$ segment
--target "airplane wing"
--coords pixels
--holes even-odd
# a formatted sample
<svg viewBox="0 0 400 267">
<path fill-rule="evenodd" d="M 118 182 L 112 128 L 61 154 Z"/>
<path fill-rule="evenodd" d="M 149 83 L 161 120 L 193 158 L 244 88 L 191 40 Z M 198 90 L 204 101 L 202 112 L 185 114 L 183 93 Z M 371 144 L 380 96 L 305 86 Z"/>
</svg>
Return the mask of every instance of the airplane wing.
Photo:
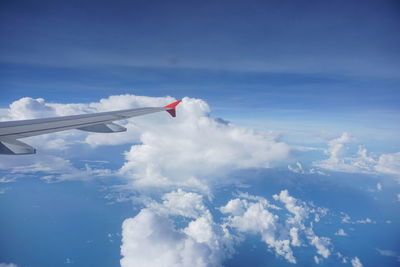
<svg viewBox="0 0 400 267">
<path fill-rule="evenodd" d="M 85 131 L 103 133 L 123 132 L 127 129 L 112 122 L 129 118 L 162 111 L 167 111 L 171 116 L 176 117 L 175 107 L 183 100 L 179 100 L 163 107 L 149 107 L 114 111 L 97 113 L 47 118 L 4 122 L 0 122 L 0 154 L 15 155 L 32 154 L 36 153 L 36 149 L 18 140 L 18 139 L 33 136 L 72 129 L 77 129 Z"/>
</svg>

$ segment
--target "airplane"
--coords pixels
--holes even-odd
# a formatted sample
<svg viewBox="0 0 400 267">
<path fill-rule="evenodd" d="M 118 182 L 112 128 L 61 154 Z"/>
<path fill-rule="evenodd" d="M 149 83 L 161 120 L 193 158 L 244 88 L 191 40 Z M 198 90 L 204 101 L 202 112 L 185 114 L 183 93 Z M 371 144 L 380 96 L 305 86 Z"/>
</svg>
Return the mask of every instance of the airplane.
<svg viewBox="0 0 400 267">
<path fill-rule="evenodd" d="M 176 106 L 183 100 L 179 100 L 163 107 L 148 107 L 132 109 L 119 110 L 115 111 L 86 114 L 35 119 L 14 121 L 0 122 L 0 154 L 11 155 L 17 155 L 36 154 L 36 149 L 17 139 L 39 135 L 73 129 L 78 129 L 84 131 L 100 133 L 108 133 L 123 132 L 128 129 L 113 122 L 115 121 L 162 111 L 167 111 L 172 117 L 176 117 Z"/>
</svg>

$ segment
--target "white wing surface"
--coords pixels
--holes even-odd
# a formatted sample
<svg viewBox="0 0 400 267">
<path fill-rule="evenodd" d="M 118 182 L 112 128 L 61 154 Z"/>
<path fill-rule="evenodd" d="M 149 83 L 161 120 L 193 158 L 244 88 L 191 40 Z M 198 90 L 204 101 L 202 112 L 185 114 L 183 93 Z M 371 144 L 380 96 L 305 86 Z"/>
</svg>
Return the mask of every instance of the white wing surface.
<svg viewBox="0 0 400 267">
<path fill-rule="evenodd" d="M 175 108 L 182 101 L 179 100 L 164 107 L 149 107 L 133 109 L 120 110 L 116 111 L 77 115 L 38 119 L 0 122 L 0 154 L 16 155 L 31 154 L 36 153 L 36 149 L 16 139 L 72 129 L 77 129 L 85 131 L 104 133 L 122 132 L 127 130 L 125 128 L 112 122 L 129 118 L 157 112 L 166 111 L 174 117 L 176 116 Z"/>
</svg>

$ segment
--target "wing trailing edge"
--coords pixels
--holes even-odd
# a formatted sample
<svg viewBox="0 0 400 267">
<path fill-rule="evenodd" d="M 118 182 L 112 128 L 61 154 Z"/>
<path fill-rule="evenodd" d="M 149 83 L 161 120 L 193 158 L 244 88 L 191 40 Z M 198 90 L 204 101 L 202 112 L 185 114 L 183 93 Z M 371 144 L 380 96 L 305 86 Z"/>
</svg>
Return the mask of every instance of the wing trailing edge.
<svg viewBox="0 0 400 267">
<path fill-rule="evenodd" d="M 30 146 L 29 145 L 18 140 L 10 139 L 0 139 L 0 154 L 13 155 L 21 155 L 34 154 L 36 153 L 36 149 Z"/>
<path fill-rule="evenodd" d="M 112 123 L 106 123 L 98 124 L 76 128 L 79 130 L 91 132 L 100 133 L 109 133 L 124 132 L 128 130 L 124 127 L 117 124 L 110 122 Z"/>
</svg>

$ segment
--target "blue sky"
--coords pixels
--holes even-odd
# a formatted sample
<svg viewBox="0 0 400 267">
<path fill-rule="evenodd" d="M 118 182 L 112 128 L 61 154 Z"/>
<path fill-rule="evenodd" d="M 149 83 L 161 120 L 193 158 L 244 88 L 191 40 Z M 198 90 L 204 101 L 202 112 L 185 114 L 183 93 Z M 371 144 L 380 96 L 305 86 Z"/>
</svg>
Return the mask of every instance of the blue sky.
<svg viewBox="0 0 400 267">
<path fill-rule="evenodd" d="M 137 242 L 150 247 L 158 242 L 170 246 L 196 240 L 196 231 L 188 226 L 202 222 L 214 229 L 221 230 L 225 221 L 234 236 L 247 238 L 234 247 L 236 252 L 230 259 L 221 248 L 197 242 L 193 254 L 202 259 L 204 251 L 215 256 L 211 262 L 232 266 L 244 265 L 252 259 L 255 267 L 270 264 L 291 267 L 289 251 L 281 254 L 264 228 L 246 229 L 246 217 L 227 207 L 230 200 L 243 204 L 242 210 L 264 205 L 266 199 L 282 208 L 279 212 L 266 205 L 258 217 L 270 213 L 293 221 L 285 223 L 276 222 L 277 235 L 287 238 L 287 227 L 309 229 L 300 233 L 304 247 L 292 246 L 300 267 L 321 264 L 336 265 L 344 261 L 358 267 L 356 257 L 367 267 L 383 261 L 388 266 L 396 266 L 400 256 L 397 237 L 400 220 L 395 211 L 399 208 L 400 146 L 400 6 L 398 1 L 89 1 L 5 1 L 0 4 L 0 120 L 8 120 L 99 111 L 149 105 L 164 105 L 172 100 L 186 97 L 178 110 L 178 118 L 173 120 L 161 114 L 122 122 L 129 133 L 106 136 L 72 131 L 27 139 L 27 143 L 39 148 L 37 155 L 16 158 L 0 157 L 0 205 L 2 216 L 0 235 L 0 264 L 12 262 L 19 266 L 49 266 L 68 264 L 79 266 L 107 262 L 108 266 L 129 265 L 134 252 L 120 248 Z M 173 210 L 165 199 L 176 195 L 189 202 L 194 200 L 201 211 Z M 126 229 L 145 230 L 145 225 L 155 225 L 161 234 L 159 240 L 130 235 Z M 293 213 L 283 204 L 294 199 L 295 206 L 307 210 L 305 217 L 294 219 Z M 328 258 L 313 250 L 312 238 L 318 239 L 331 254 Z M 177 155 L 172 164 L 166 164 L 165 153 Z M 216 230 L 210 237 L 230 242 Z M 289 195 L 281 199 L 273 196 L 289 189 Z M 313 226 L 312 215 L 326 218 Z M 41 236 L 50 243 L 39 245 L 34 241 Z M 342 227 L 349 236 L 334 235 Z M 57 252 L 43 260 L 43 255 L 52 250 Z M 98 247 L 89 247 L 88 241 L 94 240 Z M 23 241 L 25 235 L 33 237 L 27 244 Z M 21 258 L 31 247 L 35 248 L 28 256 Z M 196 212 L 201 215 L 191 216 L 184 212 Z M 352 217 L 347 222 L 344 213 Z M 376 247 L 369 245 L 378 239 Z M 324 216 L 323 208 L 330 210 Z M 96 221 L 103 222 L 91 228 Z"/>
<path fill-rule="evenodd" d="M 241 1 L 220 1 L 214 2 L 176 1 L 165 3 L 154 1 L 118 1 L 113 4 L 102 1 L 57 1 L 25 2 L 3 1 L 1 12 L 1 34 L 6 37 L 0 45 L 1 106 L 5 107 L 11 102 L 24 96 L 39 97 L 58 102 L 93 101 L 111 94 L 129 93 L 152 96 L 170 95 L 178 98 L 185 96 L 203 98 L 211 104 L 216 116 L 247 121 L 250 117 L 262 122 L 267 117 L 312 121 L 319 124 L 329 118 L 331 125 L 335 121 L 345 121 L 356 128 L 368 124 L 375 128 L 382 128 L 382 123 L 391 130 L 398 131 L 400 93 L 399 66 L 399 6 L 397 1 L 300 1 L 255 1 L 248 3 Z"/>
<path fill-rule="evenodd" d="M 91 99 L 102 96 L 108 92 L 118 93 L 133 90 L 138 94 L 163 95 L 167 92 L 177 97 L 187 95 L 219 100 L 218 105 L 229 105 L 222 100 L 229 99 L 232 106 L 240 103 L 262 107 L 279 104 L 282 108 L 308 108 L 320 111 L 325 109 L 354 108 L 354 100 L 363 108 L 396 109 L 400 94 L 396 93 L 399 84 L 399 54 L 400 38 L 396 32 L 399 26 L 398 12 L 399 8 L 397 1 L 332 1 L 328 3 L 319 1 L 255 1 L 251 3 L 240 1 L 218 1 L 214 2 L 176 1 L 165 3 L 154 1 L 118 1 L 113 4 L 102 1 L 64 1 L 19 2 L 3 0 L 1 12 L 1 34 L 6 37 L 0 45 L 1 55 L 2 90 L 6 92 L 6 98 L 2 98 L 2 105 L 29 92 L 59 100 L 57 96 L 79 91 L 83 98 Z"/>
</svg>

